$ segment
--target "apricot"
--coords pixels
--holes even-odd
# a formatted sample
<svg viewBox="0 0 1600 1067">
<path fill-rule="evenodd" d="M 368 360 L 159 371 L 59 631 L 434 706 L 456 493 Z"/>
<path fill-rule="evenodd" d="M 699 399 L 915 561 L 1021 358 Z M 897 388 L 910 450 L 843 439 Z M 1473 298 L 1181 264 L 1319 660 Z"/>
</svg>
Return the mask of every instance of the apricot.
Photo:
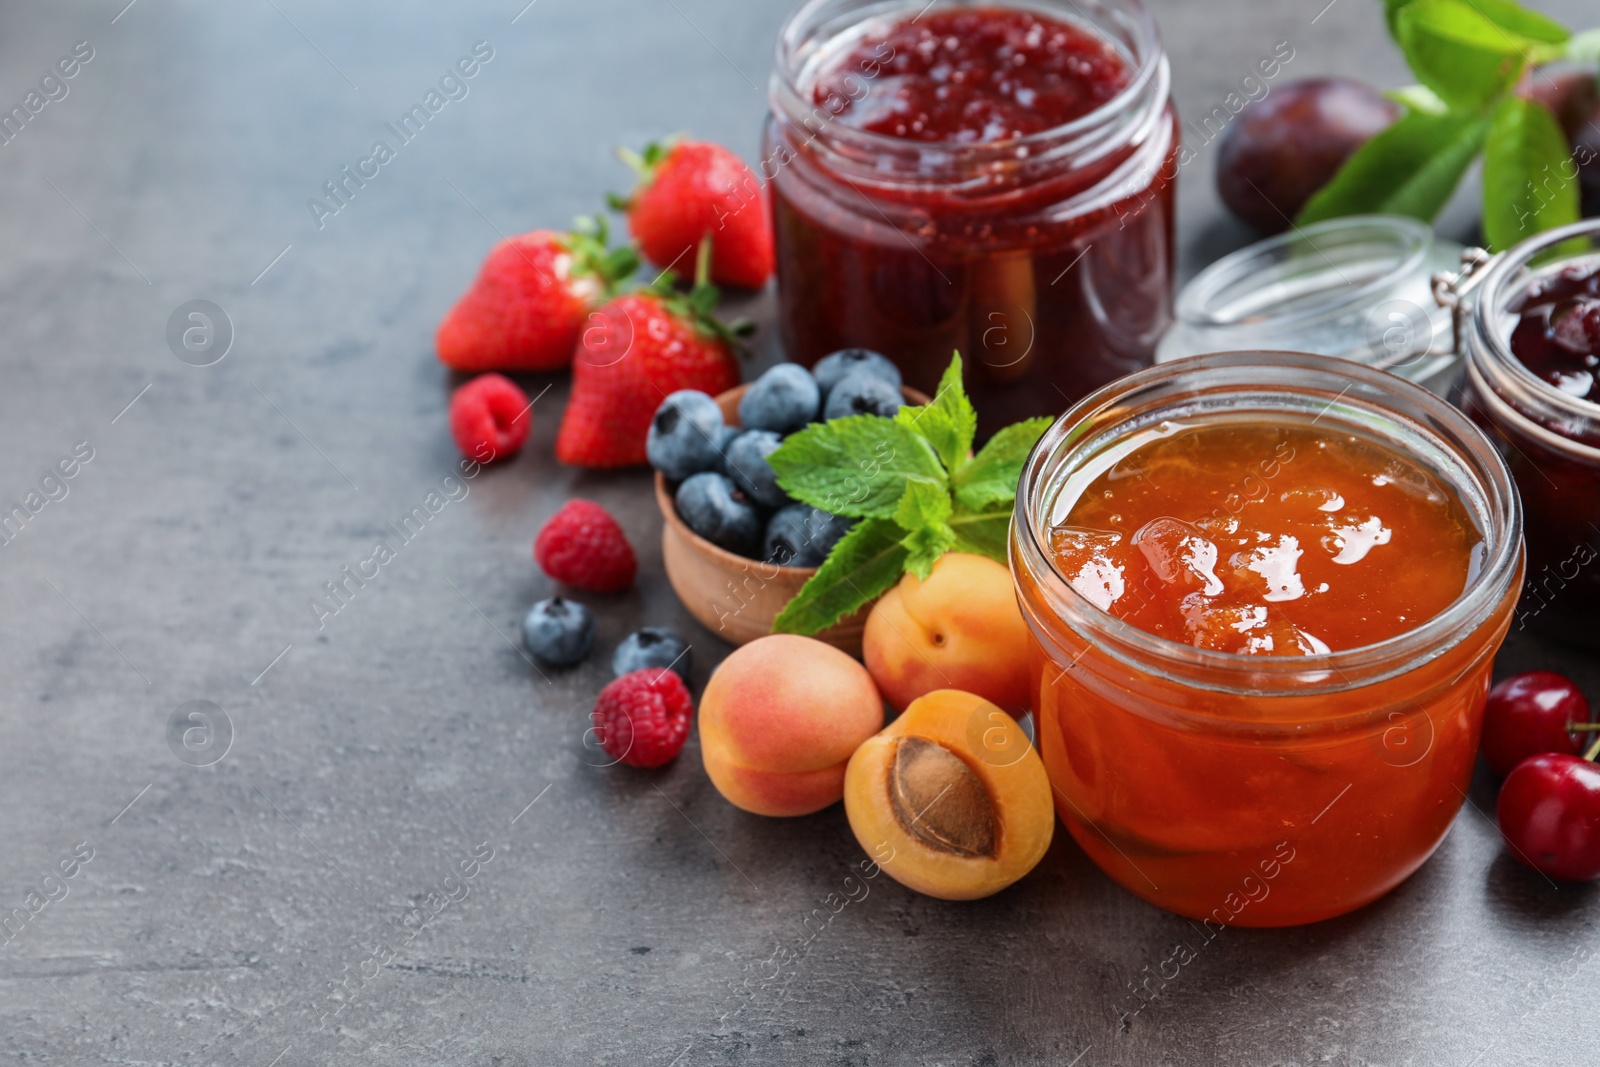
<svg viewBox="0 0 1600 1067">
<path fill-rule="evenodd" d="M 698 717 L 704 766 L 715 787 L 730 803 L 752 813 L 774 816 L 795 816 L 813 813 L 842 799 L 846 765 L 855 749 L 883 725 L 884 705 L 868 672 L 851 656 L 819 640 L 790 634 L 773 634 L 738 647 L 714 672 L 703 693 Z"/>
<path fill-rule="evenodd" d="M 974 694 L 946 689 L 919 696 L 895 721 L 859 747 L 848 764 L 844 786 L 845 813 L 859 843 L 895 880 L 921 893 L 950 901 L 986 897 L 1014 883 L 1035 867 L 1050 846 L 1056 821 L 1051 788 L 1041 759 L 1013 718 L 995 705 Z"/>
<path fill-rule="evenodd" d="M 1032 703 L 1027 657 L 1030 639 L 1019 608 L 1009 568 L 976 554 L 948 553 L 938 560 L 925 581 L 909 573 L 876 603 L 868 617 L 863 636 L 863 660 L 887 702 L 902 711 L 916 698 L 938 689 L 957 689 L 976 694 L 1018 716 Z"/>
</svg>

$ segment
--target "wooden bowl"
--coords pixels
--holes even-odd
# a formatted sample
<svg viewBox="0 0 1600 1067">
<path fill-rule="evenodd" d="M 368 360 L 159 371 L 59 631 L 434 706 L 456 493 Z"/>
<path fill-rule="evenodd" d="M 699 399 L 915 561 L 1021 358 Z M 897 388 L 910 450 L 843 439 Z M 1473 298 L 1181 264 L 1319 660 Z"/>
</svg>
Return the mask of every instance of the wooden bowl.
<svg viewBox="0 0 1600 1067">
<path fill-rule="evenodd" d="M 714 544 L 692 531 L 679 516 L 665 477 L 655 473 L 655 493 L 664 521 L 662 537 L 663 560 L 669 582 L 686 609 L 705 627 L 733 645 L 742 645 L 770 633 L 773 620 L 815 572 L 817 568 L 781 566 L 737 555 Z M 868 604 L 852 615 L 813 636 L 859 658 Z M 715 397 L 727 425 L 738 426 L 738 403 L 749 387 L 745 383 Z M 909 404 L 925 404 L 930 399 L 924 394 L 908 388 L 903 391 Z"/>
</svg>

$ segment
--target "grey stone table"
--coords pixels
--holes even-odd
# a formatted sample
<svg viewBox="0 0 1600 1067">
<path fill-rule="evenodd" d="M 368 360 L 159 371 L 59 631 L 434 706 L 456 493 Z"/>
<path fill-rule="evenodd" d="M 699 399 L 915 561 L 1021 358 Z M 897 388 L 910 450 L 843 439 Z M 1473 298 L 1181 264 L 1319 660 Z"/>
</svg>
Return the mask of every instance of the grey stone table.
<svg viewBox="0 0 1600 1067">
<path fill-rule="evenodd" d="M 790 0 L 585 0 L 364 4 L 97 0 L 0 8 L 0 109 L 10 111 L 66 56 L 73 72 L 0 149 L 0 503 L 43 502 L 0 554 L 0 914 L 20 910 L 0 945 L 0 1061 L 21 1064 L 916 1064 L 1589 1064 L 1600 1060 L 1588 1022 L 1600 901 L 1589 888 L 1554 888 L 1502 856 L 1483 779 L 1434 860 L 1385 900 L 1348 918 L 1284 932 L 1229 930 L 1204 946 L 1140 1013 L 1130 991 L 1194 934 L 1188 923 L 1135 900 L 1101 875 L 1063 835 L 1032 877 L 991 901 L 951 906 L 876 880 L 866 898 L 832 910 L 860 853 L 838 808 L 802 820 L 764 821 L 722 803 L 691 750 L 659 774 L 600 769 L 583 731 L 607 658 L 542 677 L 510 641 L 524 607 L 550 589 L 529 559 L 531 533 L 570 494 L 597 498 L 619 515 L 642 553 L 643 580 L 599 610 L 602 649 L 642 623 L 672 624 L 692 635 L 698 682 L 727 649 L 685 615 L 660 576 L 659 524 L 643 473 L 598 476 L 558 467 L 551 451 L 566 384 L 542 380 L 527 452 L 445 497 L 456 457 L 444 425 L 450 380 L 432 358 L 431 328 L 500 234 L 567 221 L 628 180 L 611 149 L 685 127 L 755 156 L 771 42 Z M 1345 71 L 1395 85 L 1405 77 L 1367 0 L 1197 3 L 1159 3 L 1184 115 L 1203 116 L 1280 40 L 1295 49 L 1288 76 Z M 314 217 L 307 205 L 479 41 L 478 73 L 336 213 Z M 446 504 L 381 573 L 320 627 L 307 603 L 433 491 Z M 1181 178 L 1181 242 L 1188 271 L 1247 237 L 1215 207 L 1207 148 Z M 213 301 L 232 324 L 205 352 L 181 363 L 166 340 L 172 314 L 191 299 Z M 1517 637 L 1501 667 L 1559 666 L 1600 694 L 1594 659 Z M 169 724 L 208 701 L 214 730 L 177 743 Z M 433 893 L 450 902 L 424 925 L 407 919 Z M 1578 21 L 1585 3 L 1565 0 L 1554 13 Z"/>
</svg>

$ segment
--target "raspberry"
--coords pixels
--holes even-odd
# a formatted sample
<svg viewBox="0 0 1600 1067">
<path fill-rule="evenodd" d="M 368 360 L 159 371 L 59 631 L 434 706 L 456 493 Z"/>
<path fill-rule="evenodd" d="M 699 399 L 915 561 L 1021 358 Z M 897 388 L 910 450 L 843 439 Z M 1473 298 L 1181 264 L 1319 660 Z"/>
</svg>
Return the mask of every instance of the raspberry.
<svg viewBox="0 0 1600 1067">
<path fill-rule="evenodd" d="M 620 526 L 600 504 L 588 500 L 571 499 L 543 525 L 534 542 L 534 557 L 547 575 L 568 585 L 598 593 L 619 592 L 633 584 L 637 568 L 635 554 Z"/>
<path fill-rule="evenodd" d="M 506 377 L 490 372 L 473 379 L 456 390 L 450 402 L 450 420 L 453 437 L 463 455 L 483 464 L 516 455 L 527 439 L 531 426 L 530 404 L 524 392 Z"/>
<path fill-rule="evenodd" d="M 694 708 L 691 697 L 681 678 L 671 669 L 647 668 L 627 673 L 601 689 L 592 713 L 592 720 L 598 740 L 605 751 L 614 758 L 635 767 L 652 768 L 664 765 L 677 756 L 687 738 Z"/>
</svg>

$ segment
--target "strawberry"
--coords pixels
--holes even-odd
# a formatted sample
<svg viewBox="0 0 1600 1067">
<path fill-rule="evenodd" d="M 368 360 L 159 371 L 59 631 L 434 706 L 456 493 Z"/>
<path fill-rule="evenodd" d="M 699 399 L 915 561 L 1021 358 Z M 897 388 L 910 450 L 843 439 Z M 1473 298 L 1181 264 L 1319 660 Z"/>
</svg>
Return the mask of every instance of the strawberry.
<svg viewBox="0 0 1600 1067">
<path fill-rule="evenodd" d="M 616 283 L 637 270 L 637 256 L 631 247 L 607 249 L 605 223 L 597 221 L 571 233 L 537 230 L 502 241 L 491 250 L 471 288 L 454 305 L 437 328 L 436 345 L 440 361 L 456 371 L 477 372 L 490 370 L 545 371 L 563 369 L 571 363 L 586 316 L 615 290 Z"/>
<path fill-rule="evenodd" d="M 743 161 L 722 146 L 706 142 L 682 141 L 665 145 L 652 143 L 639 155 L 623 149 L 619 154 L 639 174 L 639 183 L 628 200 L 610 197 L 611 207 L 627 213 L 630 229 L 648 260 L 669 269 L 691 253 L 708 234 L 715 241 L 710 277 L 714 283 L 754 289 L 762 287 L 775 269 L 770 208 L 760 183 Z"/>
<path fill-rule="evenodd" d="M 739 384 L 741 374 L 734 356 L 736 336 L 748 328 L 747 322 L 725 326 L 711 314 L 719 295 L 704 279 L 709 265 L 710 241 L 701 244 L 695 289 L 686 294 L 674 290 L 669 272 L 654 286 L 616 298 L 595 313 L 596 323 L 585 329 L 573 368 L 573 390 L 557 436 L 556 453 L 561 463 L 601 469 L 645 464 L 646 438 L 655 410 L 669 393 L 692 388 L 714 396 Z"/>
</svg>

